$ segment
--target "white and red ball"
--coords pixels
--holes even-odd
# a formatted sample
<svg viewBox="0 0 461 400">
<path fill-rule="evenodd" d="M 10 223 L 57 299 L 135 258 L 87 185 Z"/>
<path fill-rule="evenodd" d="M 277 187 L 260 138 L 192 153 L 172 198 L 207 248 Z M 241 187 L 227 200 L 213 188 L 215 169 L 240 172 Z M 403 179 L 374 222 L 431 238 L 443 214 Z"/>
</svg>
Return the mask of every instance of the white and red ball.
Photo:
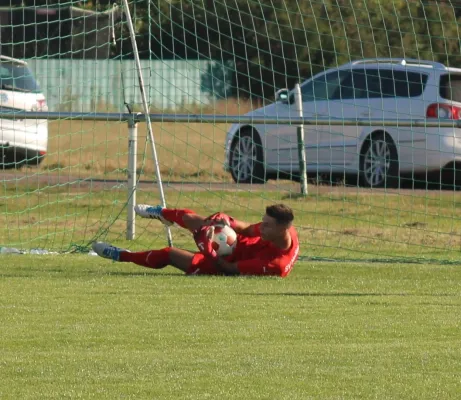
<svg viewBox="0 0 461 400">
<path fill-rule="evenodd" d="M 232 228 L 227 225 L 215 225 L 213 234 L 212 239 L 212 246 L 219 256 L 227 256 L 231 254 L 234 250 L 237 244 L 237 234 Z"/>
</svg>

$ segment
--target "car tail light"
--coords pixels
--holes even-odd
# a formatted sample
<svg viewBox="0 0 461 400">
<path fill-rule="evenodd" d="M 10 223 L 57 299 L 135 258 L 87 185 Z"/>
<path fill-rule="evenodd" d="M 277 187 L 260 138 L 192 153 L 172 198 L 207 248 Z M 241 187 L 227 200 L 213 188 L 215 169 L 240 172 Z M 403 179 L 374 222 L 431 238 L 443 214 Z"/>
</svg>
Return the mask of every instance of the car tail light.
<svg viewBox="0 0 461 400">
<path fill-rule="evenodd" d="M 434 103 L 428 106 L 426 114 L 426 118 L 433 118 L 446 119 L 459 120 L 461 117 L 461 108 L 447 104 Z"/>
<path fill-rule="evenodd" d="M 48 111 L 48 107 L 46 103 L 46 100 L 37 100 L 37 103 L 32 107 L 31 111 L 40 111 L 44 112 Z"/>
</svg>

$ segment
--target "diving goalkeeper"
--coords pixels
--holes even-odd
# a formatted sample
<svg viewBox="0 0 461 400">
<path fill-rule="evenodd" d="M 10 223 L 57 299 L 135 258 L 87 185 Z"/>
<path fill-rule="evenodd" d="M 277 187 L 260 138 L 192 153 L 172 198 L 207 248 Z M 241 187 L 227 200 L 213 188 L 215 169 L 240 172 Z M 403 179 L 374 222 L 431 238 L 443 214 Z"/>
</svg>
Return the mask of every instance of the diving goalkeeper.
<svg viewBox="0 0 461 400">
<path fill-rule="evenodd" d="M 140 217 L 156 219 L 167 225 L 176 224 L 192 232 L 200 252 L 193 252 L 173 247 L 168 247 L 158 250 L 151 250 L 139 252 L 132 252 L 101 242 L 94 242 L 92 248 L 99 256 L 119 262 L 131 262 L 141 266 L 156 269 L 160 269 L 170 265 L 190 275 L 261 275 L 285 277 L 290 273 L 298 257 L 299 249 L 299 243 L 296 230 L 292 224 L 294 217 L 292 209 L 284 204 L 275 204 L 267 207 L 260 223 L 253 224 L 237 220 L 223 213 L 217 213 L 207 217 L 203 217 L 188 209 L 172 209 L 159 206 L 137 205 L 134 210 Z M 237 244 L 233 253 L 225 257 L 219 257 L 211 245 L 210 226 L 214 224 L 228 224 L 237 234 Z"/>
</svg>

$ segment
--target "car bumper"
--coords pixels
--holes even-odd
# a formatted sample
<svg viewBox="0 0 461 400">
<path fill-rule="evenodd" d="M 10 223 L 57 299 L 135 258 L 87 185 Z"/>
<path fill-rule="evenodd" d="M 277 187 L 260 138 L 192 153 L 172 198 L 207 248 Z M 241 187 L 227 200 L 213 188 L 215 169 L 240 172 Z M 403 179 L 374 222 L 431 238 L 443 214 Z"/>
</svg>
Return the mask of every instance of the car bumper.
<svg viewBox="0 0 461 400">
<path fill-rule="evenodd" d="M 3 147 L 15 148 L 36 151 L 46 152 L 48 143 L 48 125 L 46 120 L 38 120 L 31 124 L 29 120 L 27 123 L 20 123 L 15 121 L 15 126 L 4 126 L 7 124 L 3 124 L 0 127 L 0 142 Z"/>
<path fill-rule="evenodd" d="M 442 169 L 448 164 L 454 162 L 461 162 L 461 130 L 454 131 L 452 130 L 438 135 L 428 135 L 426 146 L 424 153 L 423 166 L 426 171 Z M 420 150 L 415 145 L 415 151 Z M 419 168 L 413 168 L 417 171 Z"/>
<path fill-rule="evenodd" d="M 223 170 L 226 172 L 230 172 L 230 164 L 229 166 L 230 160 L 230 150 L 231 142 L 232 140 L 228 137 L 226 140 L 225 148 L 224 161 L 223 166 Z"/>
<path fill-rule="evenodd" d="M 46 155 L 46 150 L 42 150 L 32 149 L 17 147 L 9 147 L 3 146 L 3 155 L 4 159 L 9 160 L 14 163 L 23 163 L 33 165 L 37 165 L 41 164 L 43 160 Z"/>
</svg>

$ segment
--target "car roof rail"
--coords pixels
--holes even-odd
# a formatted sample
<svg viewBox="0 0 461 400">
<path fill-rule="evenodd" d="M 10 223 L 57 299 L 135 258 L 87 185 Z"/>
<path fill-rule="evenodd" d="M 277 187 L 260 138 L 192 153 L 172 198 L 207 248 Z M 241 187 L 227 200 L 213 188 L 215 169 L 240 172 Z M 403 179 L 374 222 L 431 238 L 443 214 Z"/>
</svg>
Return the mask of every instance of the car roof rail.
<svg viewBox="0 0 461 400">
<path fill-rule="evenodd" d="M 3 60 L 12 62 L 23 65 L 27 65 L 27 62 L 22 60 L 6 56 L 2 55 L 0 55 L 0 61 Z"/>
<path fill-rule="evenodd" d="M 440 69 L 448 69 L 445 65 L 439 62 L 424 60 L 415 59 L 409 58 L 370 58 L 368 59 L 358 60 L 350 62 L 349 65 L 356 65 L 372 63 L 388 63 L 399 64 L 403 66 L 410 64 L 415 65 L 432 66 L 433 68 Z"/>
</svg>

